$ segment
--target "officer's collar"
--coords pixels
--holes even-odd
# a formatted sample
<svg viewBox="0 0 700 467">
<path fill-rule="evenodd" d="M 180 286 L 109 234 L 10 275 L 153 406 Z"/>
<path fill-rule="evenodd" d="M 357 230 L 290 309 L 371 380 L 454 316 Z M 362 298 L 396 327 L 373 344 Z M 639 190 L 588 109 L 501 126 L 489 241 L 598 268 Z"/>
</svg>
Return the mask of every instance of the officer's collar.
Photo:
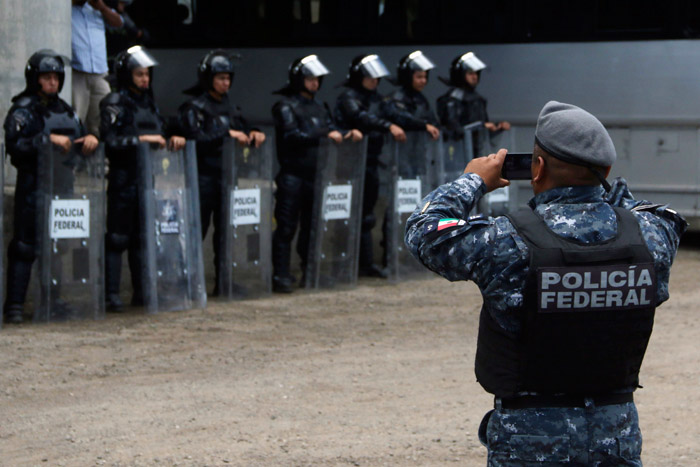
<svg viewBox="0 0 700 467">
<path fill-rule="evenodd" d="M 205 93 L 208 99 L 213 102 L 219 104 L 223 102 L 227 102 L 228 98 L 228 92 L 224 94 L 220 94 L 221 98 L 219 99 L 212 94 L 215 91 L 208 91 Z"/>
<path fill-rule="evenodd" d="M 599 185 L 585 185 L 581 186 L 557 187 L 538 194 L 531 199 L 528 204 L 533 210 L 537 205 L 547 204 L 575 204 L 582 203 L 603 202 L 604 189 Z"/>
</svg>

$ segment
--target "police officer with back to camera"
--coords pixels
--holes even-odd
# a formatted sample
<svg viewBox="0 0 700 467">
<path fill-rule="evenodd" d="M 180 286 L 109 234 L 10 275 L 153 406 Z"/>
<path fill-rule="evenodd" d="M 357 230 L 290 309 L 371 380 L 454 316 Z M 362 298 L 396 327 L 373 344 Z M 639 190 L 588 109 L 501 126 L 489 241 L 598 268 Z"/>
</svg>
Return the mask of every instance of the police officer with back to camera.
<svg viewBox="0 0 700 467">
<path fill-rule="evenodd" d="M 273 93 L 283 95 L 281 100 L 274 104 L 272 111 L 276 134 L 277 154 L 280 170 L 276 178 L 277 189 L 275 193 L 275 216 L 277 227 L 273 235 L 273 291 L 280 293 L 291 293 L 296 280 L 290 271 L 291 255 L 291 244 L 300 222 L 300 229 L 297 241 L 297 251 L 301 259 L 303 271 L 306 267 L 314 194 L 314 182 L 316 174 L 316 163 L 319 156 L 319 146 L 326 137 L 335 143 L 340 143 L 345 139 L 360 141 L 363 133 L 356 129 L 349 130 L 344 136 L 337 128 L 328 109 L 314 99 L 319 90 L 324 76 L 330 72 L 315 54 L 293 60 L 289 68 L 287 85 Z"/>
<path fill-rule="evenodd" d="M 360 245 L 359 274 L 365 276 L 386 277 L 386 273 L 374 263 L 372 234 L 372 230 L 376 222 L 374 210 L 378 198 L 380 183 L 379 159 L 384 141 L 384 135 L 389 134 L 397 141 L 405 141 L 406 137 L 402 128 L 381 116 L 379 110 L 382 98 L 377 89 L 380 79 L 389 75 L 388 70 L 377 54 L 356 56 L 351 62 L 346 81 L 342 84 L 348 88 L 339 96 L 336 103 L 335 116 L 338 126 L 345 129 L 356 128 L 368 136 L 367 158 L 364 185 Z"/>
<path fill-rule="evenodd" d="M 234 76 L 234 57 L 226 51 L 217 49 L 209 52 L 201 60 L 198 67 L 198 83 L 184 93 L 197 96 L 180 106 L 178 119 L 185 136 L 196 141 L 202 233 L 204 239 L 213 215 L 213 242 L 215 273 L 215 287 L 212 295 L 218 295 L 219 260 L 220 238 L 223 228 L 221 224 L 222 180 L 222 162 L 223 146 L 225 138 L 233 138 L 241 145 L 260 146 L 266 138 L 264 133 L 250 126 L 243 116 L 239 107 L 231 102 L 228 95 Z"/>
<path fill-rule="evenodd" d="M 655 308 L 669 298 L 668 285 L 671 265 L 687 222 L 667 206 L 633 198 L 624 179 L 618 177 L 610 187 L 606 179 L 616 158 L 615 148 L 605 128 L 594 116 L 576 106 L 550 101 L 544 106 L 538 118 L 531 169 L 534 196 L 527 209 L 502 217 L 466 216 L 482 195 L 510 183 L 500 175 L 507 150 L 471 160 L 460 178 L 433 191 L 408 220 L 405 240 L 414 255 L 427 267 L 451 281 L 474 280 L 483 296 L 476 356 L 476 376 L 480 384 L 495 397 L 495 408 L 483 420 L 478 436 L 488 449 L 488 465 L 517 466 L 538 463 L 588 465 L 640 465 L 642 439 L 632 392 L 639 387 L 639 371 L 652 328 Z"/>
<path fill-rule="evenodd" d="M 419 50 L 401 58 L 397 68 L 397 77 L 393 82 L 400 88 L 384 99 L 382 113 L 387 119 L 396 124 L 406 131 L 427 131 L 433 140 L 437 140 L 440 134 L 438 121 L 422 91 L 428 83 L 429 71 L 435 67 L 434 63 Z"/>
<path fill-rule="evenodd" d="M 487 100 L 477 92 L 476 88 L 480 81 L 481 72 L 486 68 L 486 64 L 479 59 L 473 52 L 469 52 L 455 58 L 451 64 L 449 79 L 440 78 L 441 81 L 451 87 L 448 92 L 438 98 L 437 105 L 438 116 L 448 139 L 457 141 L 464 138 L 464 132 L 463 127 L 474 122 L 482 122 L 489 134 L 496 134 L 510 129 L 510 123 L 506 121 L 495 123 L 489 120 L 487 112 Z M 478 131 L 472 132 L 474 155 L 482 155 L 485 142 Z"/>
<path fill-rule="evenodd" d="M 185 146 L 185 138 L 171 135 L 169 142 L 165 139 L 166 125 L 157 108 L 152 91 L 153 69 L 158 64 L 154 57 L 142 46 L 134 46 L 118 54 L 115 59 L 114 72 L 116 79 L 116 90 L 105 97 L 100 103 L 101 119 L 100 131 L 106 145 L 106 155 L 109 161 L 107 200 L 107 231 L 105 240 L 106 296 L 107 311 L 120 312 L 124 306 L 119 294 L 123 251 L 127 250 L 133 290 L 132 305 L 139 306 L 143 304 L 141 273 L 141 253 L 138 193 L 138 143 L 148 143 L 163 148 L 167 146 L 177 151 Z"/>
<path fill-rule="evenodd" d="M 37 247 L 37 173 L 39 148 L 46 136 L 52 144 L 63 152 L 69 152 L 74 145 L 82 145 L 82 154 L 92 154 L 98 146 L 98 139 L 93 135 L 87 134 L 80 120 L 72 108 L 58 96 L 65 82 L 65 65 L 63 57 L 52 50 L 44 49 L 36 52 L 29 59 L 25 68 L 26 89 L 11 99 L 13 103 L 4 122 L 6 148 L 11 157 L 11 163 L 18 169 L 15 193 L 15 209 L 13 221 L 13 237 L 8 247 L 7 294 L 4 309 L 4 320 L 9 323 L 21 323 L 23 319 L 23 307 Z"/>
</svg>

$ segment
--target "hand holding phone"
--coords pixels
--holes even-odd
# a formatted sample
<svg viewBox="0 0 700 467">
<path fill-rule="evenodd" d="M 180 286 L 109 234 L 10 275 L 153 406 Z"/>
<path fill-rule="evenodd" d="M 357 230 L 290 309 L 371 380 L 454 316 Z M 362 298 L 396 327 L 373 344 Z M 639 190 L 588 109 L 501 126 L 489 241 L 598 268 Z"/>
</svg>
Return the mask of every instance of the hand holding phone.
<svg viewBox="0 0 700 467">
<path fill-rule="evenodd" d="M 513 153 L 508 153 L 505 158 L 501 173 L 502 178 L 509 180 L 531 180 L 531 173 L 532 153 L 519 153 L 515 152 Z"/>
</svg>

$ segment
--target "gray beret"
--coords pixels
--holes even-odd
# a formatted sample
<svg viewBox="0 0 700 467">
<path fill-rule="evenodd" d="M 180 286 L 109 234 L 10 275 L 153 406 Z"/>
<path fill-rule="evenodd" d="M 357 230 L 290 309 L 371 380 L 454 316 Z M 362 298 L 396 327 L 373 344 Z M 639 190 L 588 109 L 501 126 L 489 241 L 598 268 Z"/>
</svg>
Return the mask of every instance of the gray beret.
<svg viewBox="0 0 700 467">
<path fill-rule="evenodd" d="M 543 150 L 562 161 L 580 165 L 592 165 L 606 167 L 612 166 L 616 159 L 616 152 L 612 141 L 607 131 L 598 119 L 586 111 L 574 105 L 553 101 L 549 101 L 540 112 L 535 133 L 535 141 Z"/>
</svg>

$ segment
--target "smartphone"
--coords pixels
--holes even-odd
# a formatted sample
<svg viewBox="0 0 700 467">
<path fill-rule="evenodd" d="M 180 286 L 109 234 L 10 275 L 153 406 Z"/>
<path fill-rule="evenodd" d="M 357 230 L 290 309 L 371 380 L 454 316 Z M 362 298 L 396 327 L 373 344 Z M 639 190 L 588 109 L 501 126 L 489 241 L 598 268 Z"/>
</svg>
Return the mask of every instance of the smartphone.
<svg viewBox="0 0 700 467">
<path fill-rule="evenodd" d="M 502 178 L 509 180 L 531 180 L 531 171 L 532 153 L 523 153 L 513 152 L 506 155 L 502 169 L 502 173 L 501 174 Z"/>
</svg>

